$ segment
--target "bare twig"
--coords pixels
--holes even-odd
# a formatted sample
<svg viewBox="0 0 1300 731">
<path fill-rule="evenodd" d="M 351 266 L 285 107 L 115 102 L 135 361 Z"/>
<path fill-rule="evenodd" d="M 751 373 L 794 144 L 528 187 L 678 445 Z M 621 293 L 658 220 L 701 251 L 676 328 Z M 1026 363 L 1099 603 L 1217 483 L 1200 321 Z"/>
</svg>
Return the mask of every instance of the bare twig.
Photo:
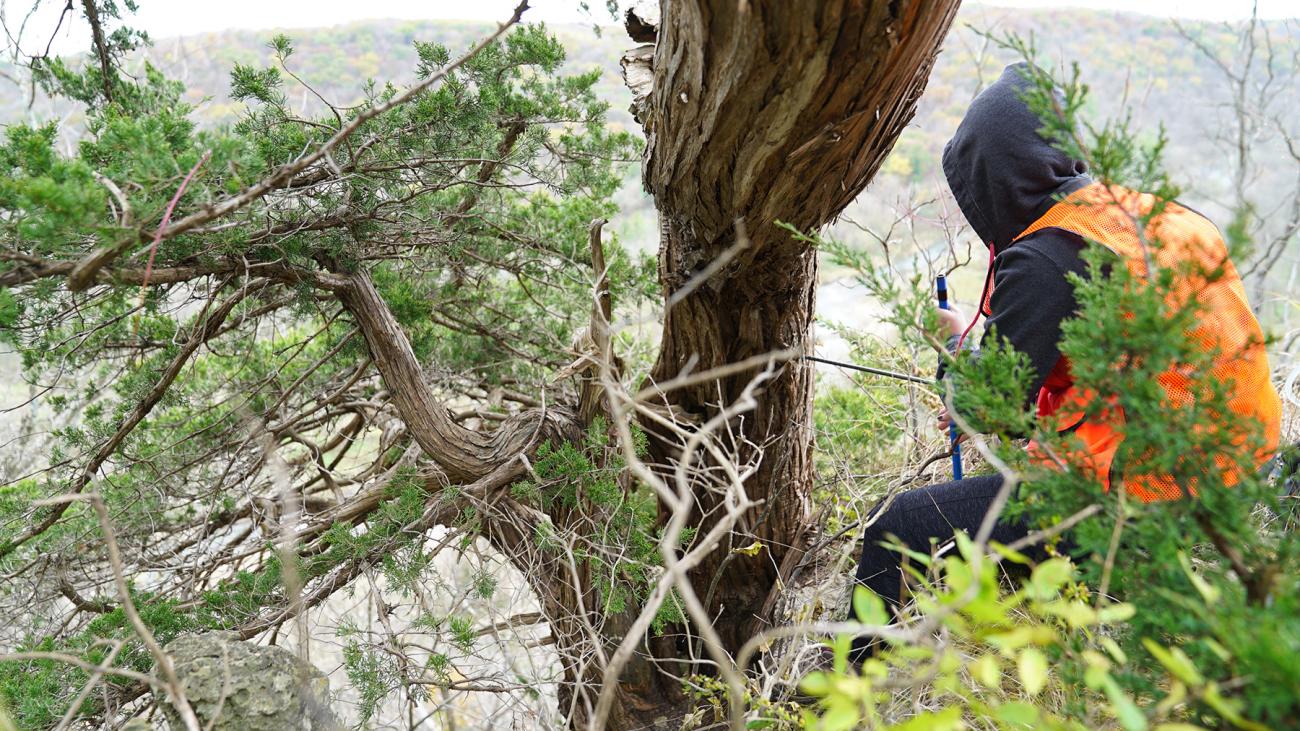
<svg viewBox="0 0 1300 731">
<path fill-rule="evenodd" d="M 133 630 L 153 657 L 163 674 L 166 692 L 170 702 L 183 721 L 187 731 L 203 731 L 185 695 L 184 688 L 175 672 L 170 656 L 165 653 L 141 618 L 135 606 L 125 575 L 125 568 L 104 501 L 96 492 L 61 496 L 41 501 L 37 505 L 66 505 L 78 501 L 90 502 L 97 516 L 103 535 L 115 584 L 123 610 Z"/>
</svg>

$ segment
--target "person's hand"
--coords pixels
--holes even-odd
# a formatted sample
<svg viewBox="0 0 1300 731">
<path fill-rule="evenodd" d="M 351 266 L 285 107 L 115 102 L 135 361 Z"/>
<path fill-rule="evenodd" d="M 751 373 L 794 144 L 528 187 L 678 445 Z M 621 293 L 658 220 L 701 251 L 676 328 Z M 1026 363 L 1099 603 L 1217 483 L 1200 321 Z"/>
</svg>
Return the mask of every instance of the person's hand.
<svg viewBox="0 0 1300 731">
<path fill-rule="evenodd" d="M 949 429 L 953 422 L 950 414 L 946 406 L 941 405 L 936 425 L 942 433 L 948 433 Z M 956 439 L 956 443 L 960 443 L 965 440 L 966 436 L 964 433 L 959 433 Z"/>
<path fill-rule="evenodd" d="M 959 336 L 966 330 L 968 323 L 967 319 L 963 313 L 950 303 L 948 309 L 939 309 L 939 314 L 940 322 L 949 334 Z"/>
</svg>

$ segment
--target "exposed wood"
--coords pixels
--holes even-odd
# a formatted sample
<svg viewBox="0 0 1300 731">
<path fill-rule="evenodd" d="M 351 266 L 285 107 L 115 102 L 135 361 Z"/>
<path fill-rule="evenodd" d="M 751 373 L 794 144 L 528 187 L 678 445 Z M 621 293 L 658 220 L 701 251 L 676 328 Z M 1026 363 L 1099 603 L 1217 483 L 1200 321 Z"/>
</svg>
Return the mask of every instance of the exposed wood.
<svg viewBox="0 0 1300 731">
<path fill-rule="evenodd" d="M 471 430 L 459 424 L 452 413 L 436 398 L 424 380 L 422 369 L 405 333 L 366 272 L 362 271 L 347 276 L 347 285 L 338 290 L 337 295 L 363 335 L 372 358 L 409 432 L 425 453 L 441 467 L 453 482 L 468 482 L 480 479 L 550 438 L 573 436 L 574 418 L 571 412 L 555 407 L 530 409 L 513 416 L 491 432 Z"/>
<path fill-rule="evenodd" d="M 648 125 L 648 102 L 653 83 L 653 59 L 655 48 L 653 44 L 646 44 L 630 50 L 622 57 L 620 62 L 625 83 L 633 93 L 633 103 L 628 107 L 634 118 L 644 126 Z"/>
<path fill-rule="evenodd" d="M 656 41 L 661 20 L 660 8 L 655 0 L 635 0 L 625 13 L 625 27 L 630 37 L 638 43 L 648 43 L 652 44 Z"/>
</svg>

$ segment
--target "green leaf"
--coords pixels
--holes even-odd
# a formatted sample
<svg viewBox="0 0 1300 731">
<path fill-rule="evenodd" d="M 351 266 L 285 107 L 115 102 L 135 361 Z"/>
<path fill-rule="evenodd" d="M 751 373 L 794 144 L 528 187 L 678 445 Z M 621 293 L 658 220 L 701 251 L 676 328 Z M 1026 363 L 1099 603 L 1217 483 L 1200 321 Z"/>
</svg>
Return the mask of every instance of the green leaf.
<svg viewBox="0 0 1300 731">
<path fill-rule="evenodd" d="M 1088 686 L 1095 689 L 1099 688 L 1103 690 L 1110 704 L 1110 709 L 1122 726 L 1127 731 L 1146 731 L 1148 726 L 1146 717 L 1133 701 L 1126 695 L 1112 676 L 1097 666 L 1092 666 L 1085 673 L 1085 678 Z"/>
<path fill-rule="evenodd" d="M 1054 595 L 1061 586 L 1070 579 L 1073 573 L 1073 566 L 1068 560 L 1061 558 L 1054 558 L 1040 564 L 1032 571 L 1030 582 L 1038 598 L 1049 598 Z"/>
<path fill-rule="evenodd" d="M 1104 655 L 1093 650 L 1085 650 L 1081 653 L 1086 666 L 1090 668 L 1094 667 L 1099 668 L 1104 671 L 1109 671 L 1111 664 L 1110 660 Z"/>
<path fill-rule="evenodd" d="M 893 731 L 959 731 L 965 727 L 961 719 L 962 711 L 961 706 L 950 706 L 938 712 L 920 714 L 900 724 L 889 727 Z"/>
<path fill-rule="evenodd" d="M 821 671 L 813 671 L 804 676 L 799 683 L 800 690 L 810 696 L 819 697 L 824 697 L 829 693 L 831 685 L 829 675 Z"/>
<path fill-rule="evenodd" d="M 956 544 L 959 550 L 959 554 L 964 558 L 966 562 L 971 563 L 975 560 L 975 555 L 977 551 L 973 542 L 965 531 L 957 531 L 954 535 Z"/>
<path fill-rule="evenodd" d="M 1031 627 L 1021 626 L 1006 632 L 991 634 L 984 638 L 987 643 L 1009 654 L 1013 651 L 1030 644 L 1046 645 L 1056 641 L 1056 635 L 1050 628 L 1043 626 L 1035 626 Z"/>
<path fill-rule="evenodd" d="M 881 626 L 889 624 L 889 618 L 886 608 L 882 599 L 867 587 L 859 585 L 855 587 L 853 595 L 853 606 L 855 614 L 859 621 L 865 624 Z"/>
<path fill-rule="evenodd" d="M 832 639 L 833 661 L 833 670 L 837 673 L 843 673 L 847 672 L 848 662 L 848 655 L 851 649 L 852 643 L 852 639 L 849 635 L 841 634 L 836 636 Z"/>
<path fill-rule="evenodd" d="M 950 596 L 957 597 L 963 596 L 967 590 L 976 579 L 969 563 L 963 560 L 953 557 L 944 560 L 945 577 Z"/>
<path fill-rule="evenodd" d="M 1132 618 L 1136 613 L 1136 609 L 1132 604 L 1121 603 L 1106 606 L 1097 611 L 1098 621 L 1104 624 L 1110 624 L 1124 622 Z"/>
<path fill-rule="evenodd" d="M 988 545 L 990 549 L 1002 556 L 1004 559 L 1020 565 L 1028 565 L 1032 563 L 1031 559 L 1026 555 L 1018 551 L 1011 549 L 1004 545 L 994 541 L 990 541 Z"/>
<path fill-rule="evenodd" d="M 968 666 L 972 676 L 980 683 L 991 690 L 996 690 L 1000 688 L 1002 671 L 1001 664 L 995 654 L 986 654 L 977 659 Z"/>
<path fill-rule="evenodd" d="M 1025 690 L 1029 695 L 1034 696 L 1041 692 L 1046 685 L 1048 677 L 1048 670 L 1046 656 L 1038 648 L 1028 647 L 1020 651 L 1017 663 L 1017 668 L 1021 682 Z"/>
<path fill-rule="evenodd" d="M 1126 731 L 1145 731 L 1148 727 L 1147 720 L 1144 714 L 1130 698 L 1116 687 L 1114 693 L 1108 692 L 1108 696 L 1111 702 L 1111 708 L 1115 712 L 1117 719 Z"/>
<path fill-rule="evenodd" d="M 1033 705 L 1021 702 L 1008 702 L 997 707 L 994 714 L 997 719 L 1007 724 L 1032 728 L 1039 717 L 1039 710 Z"/>
<path fill-rule="evenodd" d="M 1085 603 L 1077 601 L 1055 601 L 1043 608 L 1049 613 L 1064 619 L 1073 629 L 1094 624 L 1098 621 L 1098 613 Z"/>
<path fill-rule="evenodd" d="M 981 622 L 996 626 L 1003 624 L 1007 618 L 1008 605 L 998 599 L 995 593 L 987 590 L 962 608 L 963 614 Z"/>
<path fill-rule="evenodd" d="M 929 553 L 925 553 L 911 549 L 902 544 L 894 542 L 885 542 L 884 547 L 891 551 L 896 552 L 906 557 L 918 565 L 927 567 L 931 565 L 932 561 L 932 557 Z"/>
<path fill-rule="evenodd" d="M 1226 663 L 1231 661 L 1232 655 L 1224 646 L 1212 638 L 1207 637 L 1202 639 L 1202 643 L 1222 661 Z"/>
<path fill-rule="evenodd" d="M 1167 716 L 1174 709 L 1185 702 L 1187 697 L 1187 688 L 1183 683 L 1176 681 L 1172 683 L 1168 693 L 1155 707 L 1155 712 L 1157 716 Z"/>
<path fill-rule="evenodd" d="M 1175 677 L 1193 688 L 1199 688 L 1205 683 L 1204 679 L 1191 661 L 1181 649 L 1176 647 L 1166 649 L 1149 638 L 1142 638 L 1142 645 Z"/>
<path fill-rule="evenodd" d="M 820 727 L 824 731 L 847 731 L 856 727 L 860 718 L 860 713 L 856 705 L 845 698 L 832 705 L 822 717 Z"/>
<path fill-rule="evenodd" d="M 1235 726 L 1248 731 L 1269 731 L 1269 727 L 1249 720 L 1242 716 L 1239 707 L 1239 703 L 1222 696 L 1216 683 L 1210 682 L 1206 687 L 1202 696 L 1203 701 Z"/>
<path fill-rule="evenodd" d="M 1122 665 L 1127 663 L 1128 659 L 1126 654 L 1114 639 L 1109 637 L 1103 637 L 1101 640 L 1101 645 L 1116 662 Z"/>
<path fill-rule="evenodd" d="M 1084 681 L 1088 688 L 1096 690 L 1105 687 L 1107 683 L 1114 683 L 1108 671 L 1103 665 L 1091 664 L 1086 667 L 1084 674 Z"/>
<path fill-rule="evenodd" d="M 1216 604 L 1220 597 L 1219 590 L 1210 584 L 1194 570 L 1189 559 L 1184 552 L 1179 551 L 1177 555 L 1181 566 L 1183 570 L 1207 604 L 1212 605 Z"/>
</svg>

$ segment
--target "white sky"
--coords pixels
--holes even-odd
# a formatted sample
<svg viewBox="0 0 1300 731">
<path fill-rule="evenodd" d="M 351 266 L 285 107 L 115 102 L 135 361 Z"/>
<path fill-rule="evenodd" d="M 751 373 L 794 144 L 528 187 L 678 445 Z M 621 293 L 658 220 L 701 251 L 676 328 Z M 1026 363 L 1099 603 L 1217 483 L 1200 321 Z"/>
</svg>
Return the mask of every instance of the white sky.
<svg viewBox="0 0 1300 731">
<path fill-rule="evenodd" d="M 140 10 L 129 24 L 144 30 L 156 39 L 236 28 L 251 29 L 320 27 L 376 18 L 500 20 L 508 17 L 518 0 L 295 0 L 139 0 Z M 1253 0 L 991 0 L 966 0 L 982 4 L 1028 8 L 1079 7 L 1212 20 L 1225 20 L 1249 17 Z M 603 0 L 590 0 L 591 14 L 579 10 L 579 0 L 531 0 L 525 20 L 565 23 L 611 22 Z M 23 49 L 29 53 L 42 50 L 64 1 L 60 0 L 39 0 L 42 9 L 24 32 Z M 56 53 L 76 52 L 88 48 L 88 33 L 79 17 L 75 23 L 65 23 L 53 48 Z M 1260 17 L 1271 18 L 1300 17 L 1300 0 L 1259 0 Z M 0 0 L 0 7 L 12 32 L 35 0 Z"/>
</svg>

